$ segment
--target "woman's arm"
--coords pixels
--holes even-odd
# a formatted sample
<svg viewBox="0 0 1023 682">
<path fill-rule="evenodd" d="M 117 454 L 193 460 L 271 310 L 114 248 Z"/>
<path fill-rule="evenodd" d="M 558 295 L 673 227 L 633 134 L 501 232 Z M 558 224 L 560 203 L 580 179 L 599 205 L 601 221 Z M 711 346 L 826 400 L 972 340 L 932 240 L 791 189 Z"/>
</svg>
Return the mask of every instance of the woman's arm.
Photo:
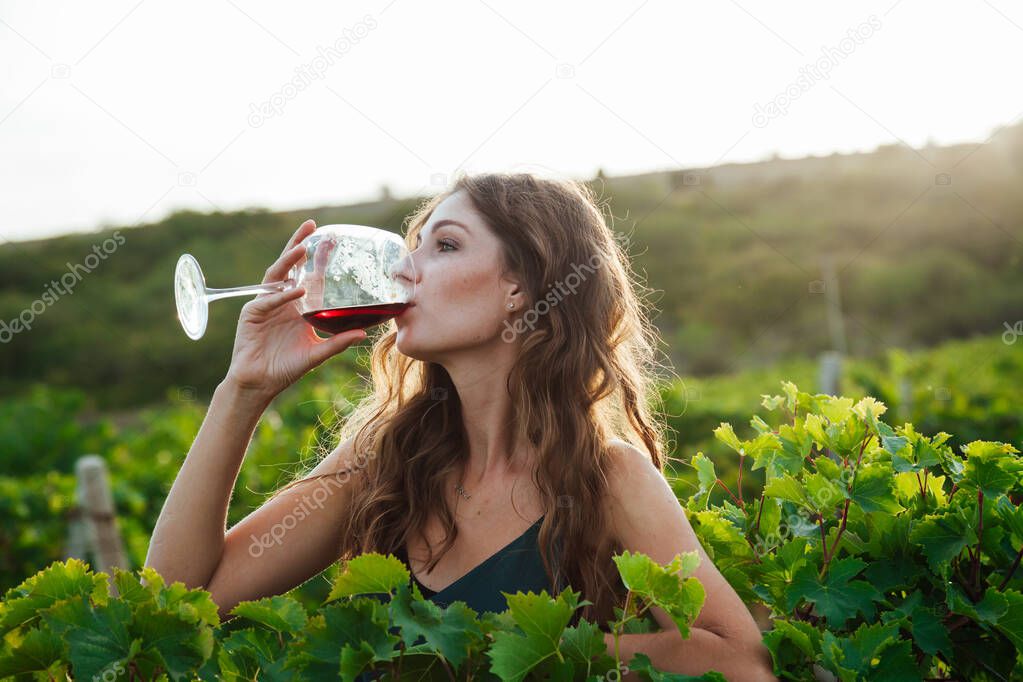
<svg viewBox="0 0 1023 682">
<path fill-rule="evenodd" d="M 224 536 L 229 500 L 255 426 L 273 398 L 313 368 L 365 336 L 363 329 L 352 330 L 321 340 L 300 315 L 294 301 L 305 292 L 302 287 L 257 296 L 241 307 L 228 374 L 216 389 L 207 414 L 166 499 L 153 533 L 145 562 L 167 580 L 183 582 L 187 587 L 207 587 L 225 556 L 231 559 L 231 568 L 240 568 L 235 531 Z M 267 557 L 277 554 L 271 550 L 255 569 L 255 556 L 239 560 L 251 578 L 224 578 L 223 582 L 235 582 L 234 595 L 251 594 L 283 585 L 286 577 L 304 574 L 307 567 L 297 557 L 298 573 L 283 574 Z M 315 221 L 307 220 L 297 229 L 276 261 L 264 273 L 263 284 L 282 280 L 291 267 L 305 257 L 301 241 L 315 230 Z M 265 505 L 244 522 L 243 530 L 272 524 L 287 512 L 279 505 Z M 303 524 L 316 547 L 316 561 L 322 560 L 325 539 L 322 527 Z M 292 530 L 289 540 L 302 534 Z"/>
<path fill-rule="evenodd" d="M 269 403 L 265 397 L 241 390 L 231 379 L 225 379 L 215 389 L 207 414 L 173 484 L 156 523 L 144 564 L 153 568 L 169 582 L 181 580 L 188 588 L 204 587 L 214 573 L 223 553 L 229 500 L 249 443 L 256 425 Z"/>
<path fill-rule="evenodd" d="M 264 503 L 225 533 L 224 529 L 229 497 L 254 424 L 264 405 L 240 394 L 227 381 L 218 387 L 206 419 L 172 488 L 154 532 L 146 562 L 168 581 L 180 580 L 190 587 L 204 587 L 217 605 L 221 620 L 241 601 L 282 594 L 316 575 L 338 560 L 338 552 L 354 489 L 361 482 L 364 460 L 354 452 L 354 437 L 343 441 L 306 476 L 308 480 Z"/>
<path fill-rule="evenodd" d="M 618 642 L 620 659 L 627 663 L 636 652 L 647 653 L 653 666 L 665 671 L 696 675 L 715 669 L 729 680 L 776 680 L 770 656 L 757 625 L 746 606 L 717 569 L 701 545 L 671 487 L 646 454 L 627 443 L 617 440 L 613 444 L 614 459 L 608 478 L 611 497 L 612 532 L 626 550 L 645 554 L 658 563 L 667 564 L 680 552 L 697 551 L 701 561 L 694 575 L 703 585 L 706 595 L 703 608 L 691 627 L 689 638 L 683 639 L 674 623 L 662 609 L 651 607 L 651 613 L 663 629 L 659 632 L 621 635 Z M 614 655 L 614 636 L 608 633 L 605 637 L 610 654 Z"/>
</svg>

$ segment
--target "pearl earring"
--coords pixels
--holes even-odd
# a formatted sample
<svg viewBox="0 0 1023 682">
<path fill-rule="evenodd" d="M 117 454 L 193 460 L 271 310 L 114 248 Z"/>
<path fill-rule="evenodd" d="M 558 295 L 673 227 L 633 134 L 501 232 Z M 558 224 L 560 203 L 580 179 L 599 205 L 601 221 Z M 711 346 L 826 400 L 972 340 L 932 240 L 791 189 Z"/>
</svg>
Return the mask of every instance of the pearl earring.
<svg viewBox="0 0 1023 682">
<path fill-rule="evenodd" d="M 514 308 L 514 304 L 512 303 L 508 303 L 508 307 L 509 309 L 513 309 Z"/>
</svg>

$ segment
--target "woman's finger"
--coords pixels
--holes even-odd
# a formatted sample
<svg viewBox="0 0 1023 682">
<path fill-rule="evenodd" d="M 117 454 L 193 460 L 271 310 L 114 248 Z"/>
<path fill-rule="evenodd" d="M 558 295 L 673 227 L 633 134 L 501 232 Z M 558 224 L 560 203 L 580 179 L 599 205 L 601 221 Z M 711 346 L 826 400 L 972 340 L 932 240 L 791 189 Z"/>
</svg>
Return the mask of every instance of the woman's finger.
<svg viewBox="0 0 1023 682">
<path fill-rule="evenodd" d="M 303 239 L 310 234 L 316 229 L 316 224 L 314 219 L 308 219 L 302 223 L 290 239 L 280 254 L 282 255 L 288 251 L 296 245 Z"/>
<path fill-rule="evenodd" d="M 363 329 L 353 329 L 334 335 L 330 338 L 324 339 L 318 342 L 310 349 L 309 354 L 310 358 L 316 365 L 320 364 L 332 356 L 342 352 L 350 346 L 366 338 L 368 333 Z"/>
<path fill-rule="evenodd" d="M 246 305 L 251 311 L 261 313 L 268 313 L 285 304 L 301 297 L 305 292 L 304 287 L 292 287 L 283 291 L 260 295 L 250 301 Z"/>
<path fill-rule="evenodd" d="M 265 272 L 262 284 L 280 281 L 284 279 L 291 268 L 294 265 L 302 258 L 305 252 L 305 247 L 300 244 L 282 254 Z"/>
</svg>

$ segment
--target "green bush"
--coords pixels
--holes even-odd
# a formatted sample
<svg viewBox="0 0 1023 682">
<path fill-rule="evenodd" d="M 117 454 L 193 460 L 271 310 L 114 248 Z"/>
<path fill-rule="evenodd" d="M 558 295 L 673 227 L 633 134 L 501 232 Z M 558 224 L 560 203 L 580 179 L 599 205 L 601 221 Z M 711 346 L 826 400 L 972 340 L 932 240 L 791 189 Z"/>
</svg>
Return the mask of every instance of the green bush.
<svg viewBox="0 0 1023 682">
<path fill-rule="evenodd" d="M 947 445 L 950 434 L 922 435 L 908 422 L 895 429 L 879 419 L 887 407 L 869 396 L 860 400 L 801 392 L 793 383 L 783 382 L 784 395 L 762 396 L 765 409 L 783 411 L 789 420 L 774 429 L 758 416 L 750 421 L 755 435 L 746 441 L 737 437 L 731 424 L 721 423 L 714 435 L 738 455 L 740 470 L 763 470 L 767 483 L 753 500 L 732 492 L 721 505 L 708 504 L 711 489 L 722 486 L 712 462 L 700 452 L 692 460 L 701 487 L 686 503 L 690 519 L 711 557 L 745 601 L 762 603 L 771 609 L 773 628 L 764 635 L 780 678 L 812 680 L 815 665 L 842 679 L 1018 679 L 1023 670 L 1018 658 L 1023 642 L 1023 577 L 1017 569 L 1023 552 L 1022 459 L 1013 445 L 979 440 L 963 445 L 959 454 Z"/>
<path fill-rule="evenodd" d="M 731 423 L 721 423 L 712 433 L 737 459 L 735 490 L 718 477 L 714 463 L 700 451 L 691 460 L 697 490 L 682 497 L 689 519 L 712 560 L 747 604 L 766 607 L 772 619 L 764 638 L 779 678 L 793 680 L 1019 679 L 1023 673 L 1023 575 L 1018 569 L 1023 553 L 1023 460 L 1012 444 L 977 439 L 953 449 L 949 433 L 925 435 L 908 422 L 893 427 L 881 419 L 888 407 L 870 396 L 858 400 L 804 392 L 784 381 L 782 394 L 760 396 L 777 427 L 754 415 L 749 439 L 740 438 Z M 109 594 L 107 581 L 78 561 L 56 562 L 9 591 L 0 605 L 0 674 L 42 679 L 66 674 L 149 679 L 283 679 L 354 678 L 373 670 L 390 679 L 593 679 L 618 674 L 597 626 L 584 621 L 569 627 L 574 611 L 584 604 L 574 592 L 509 595 L 505 614 L 476 614 L 458 602 L 445 609 L 421 598 L 404 565 L 395 558 L 367 553 L 342 565 L 327 596 L 314 605 L 286 595 L 241 604 L 231 612 L 238 618 L 221 624 L 208 593 L 165 584 L 150 568 L 136 574 L 115 570 L 116 599 Z M 704 602 L 702 586 L 692 576 L 698 555 L 685 552 L 665 567 L 627 551 L 614 560 L 634 600 L 630 612 L 616 611 L 615 633 L 641 632 L 657 626 L 647 611 L 652 604 L 667 610 L 685 637 Z M 654 670 L 645 656 L 635 656 L 628 666 L 645 680 L 692 679 Z M 745 494 L 741 479 L 756 474 L 765 482 L 755 496 Z"/>
<path fill-rule="evenodd" d="M 117 597 L 111 596 L 107 574 L 91 572 L 79 559 L 53 564 L 8 593 L 0 609 L 0 632 L 6 637 L 0 660 L 0 677 L 99 679 L 189 680 L 193 679 L 356 680 L 364 673 L 375 673 L 385 680 L 497 679 L 518 682 L 524 679 L 600 679 L 610 671 L 627 671 L 618 658 L 610 657 L 601 628 L 583 619 L 569 627 L 575 610 L 587 603 L 569 588 L 553 599 L 545 592 L 507 594 L 506 612 L 478 614 L 461 601 L 444 608 L 423 599 L 404 564 L 392 556 L 365 554 L 348 561 L 322 606 L 311 612 L 287 595 L 239 603 L 231 612 L 236 618 L 221 624 L 216 605 L 205 590 L 187 589 L 179 581 L 168 586 L 151 567 L 135 573 L 113 569 Z M 625 552 L 614 559 L 638 609 L 619 613 L 613 631 L 617 636 L 651 620 L 644 618 L 651 604 L 666 609 L 685 638 L 704 601 L 703 587 L 691 575 L 699 561 L 696 552 L 683 553 L 663 567 L 643 555 Z M 629 667 L 648 679 L 662 679 L 647 657 L 639 653 Z M 717 672 L 697 677 L 672 675 L 671 680 L 724 680 Z"/>
</svg>

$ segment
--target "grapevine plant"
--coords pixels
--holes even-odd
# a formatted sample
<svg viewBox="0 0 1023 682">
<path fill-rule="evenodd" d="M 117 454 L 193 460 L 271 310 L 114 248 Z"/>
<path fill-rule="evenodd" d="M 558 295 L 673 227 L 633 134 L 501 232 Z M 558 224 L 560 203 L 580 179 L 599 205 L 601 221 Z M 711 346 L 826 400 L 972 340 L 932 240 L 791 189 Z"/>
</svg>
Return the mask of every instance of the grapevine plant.
<svg viewBox="0 0 1023 682">
<path fill-rule="evenodd" d="M 554 599 L 545 592 L 506 594 L 509 609 L 502 613 L 476 613 L 462 601 L 443 607 L 423 598 L 404 564 L 396 557 L 367 552 L 346 562 L 324 604 L 312 612 L 287 594 L 239 603 L 222 624 L 208 592 L 175 582 L 169 586 L 152 567 L 133 572 L 115 568 L 112 580 L 75 558 L 55 563 L 8 592 L 0 610 L 0 631 L 5 632 L 0 677 L 48 680 L 195 680 L 502 680 L 516 682 L 526 679 L 617 680 L 630 669 L 648 680 L 724 680 L 717 672 L 695 677 L 659 672 L 644 654 L 636 654 L 627 666 L 609 654 L 602 629 L 584 619 L 569 626 L 575 610 L 589 603 L 569 587 Z M 649 627 L 648 609 L 655 604 L 669 613 L 684 637 L 703 604 L 704 591 L 692 574 L 698 561 L 696 552 L 679 554 L 665 567 L 643 555 L 626 552 L 614 558 L 635 608 L 620 609 L 612 626 L 615 637 Z"/>
<path fill-rule="evenodd" d="M 952 437 L 944 431 L 930 437 L 917 432 L 909 422 L 894 428 L 880 419 L 887 407 L 870 396 L 859 400 L 802 392 L 791 382 L 782 382 L 783 395 L 763 395 L 762 406 L 779 415 L 775 428 L 756 415 L 751 421 L 754 437 L 742 441 L 729 423 L 722 423 L 713 434 L 738 455 L 739 471 L 763 470 L 765 484 L 759 497 L 746 500 L 721 484 L 712 461 L 700 452 L 691 459 L 700 487 L 686 502 L 689 517 L 712 559 L 747 603 L 760 602 L 770 609 L 773 627 L 764 634 L 779 678 L 797 680 L 1021 679 L 1020 651 L 1023 647 L 1023 572 L 1018 569 L 1023 552 L 1022 461 L 1013 444 L 977 440 L 962 446 L 959 454 L 945 443 Z M 714 490 L 728 490 L 721 505 L 708 502 Z"/>
<path fill-rule="evenodd" d="M 768 419 L 753 416 L 751 438 L 743 441 L 728 422 L 715 429 L 713 435 L 737 453 L 739 477 L 735 493 L 718 478 L 713 462 L 700 452 L 690 459 L 698 489 L 682 501 L 705 550 L 745 602 L 770 612 L 770 624 L 763 636 L 779 679 L 794 680 L 1020 679 L 1023 673 L 1019 652 L 1023 645 L 1023 510 L 1022 460 L 1012 444 L 977 440 L 952 451 L 947 432 L 926 437 L 908 423 L 894 428 L 881 420 L 887 406 L 871 397 L 860 400 L 804 392 L 784 381 L 782 395 L 762 396 Z M 344 562 L 325 601 L 313 608 L 286 594 L 238 604 L 223 623 L 208 592 L 165 581 L 152 568 L 97 574 L 77 558 L 54 563 L 7 592 L 0 606 L 0 677 L 30 680 L 448 680 L 577 680 L 615 682 L 623 676 L 661 682 L 724 678 L 714 671 L 698 678 L 657 670 L 643 653 L 625 662 L 608 650 L 601 627 L 573 615 L 588 602 L 570 588 L 557 595 L 506 592 L 507 611 L 477 614 L 462 601 L 443 607 L 423 598 L 403 562 L 393 556 L 367 553 Z M 629 596 L 607 624 L 617 643 L 622 635 L 657 628 L 648 610 L 655 605 L 665 611 L 686 638 L 706 596 L 695 576 L 698 554 L 683 551 L 665 566 L 627 551 L 613 557 Z M 760 495 L 745 499 L 741 472 L 764 479 Z"/>
</svg>

